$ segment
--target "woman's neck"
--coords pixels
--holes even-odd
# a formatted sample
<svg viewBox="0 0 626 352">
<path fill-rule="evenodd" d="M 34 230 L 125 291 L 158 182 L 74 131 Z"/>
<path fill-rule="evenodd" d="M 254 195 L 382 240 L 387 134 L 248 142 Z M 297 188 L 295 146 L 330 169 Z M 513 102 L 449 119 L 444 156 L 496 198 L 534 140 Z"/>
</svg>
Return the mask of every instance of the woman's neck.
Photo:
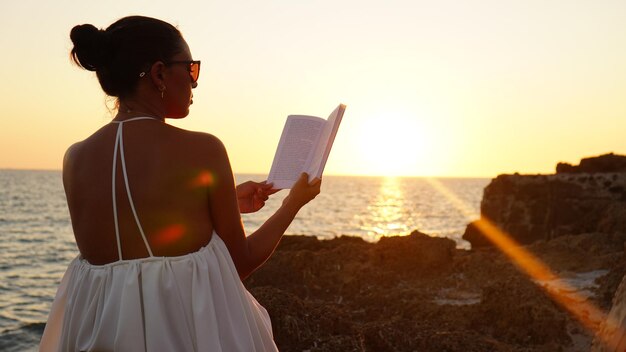
<svg viewBox="0 0 626 352">
<path fill-rule="evenodd" d="M 148 102 L 135 101 L 131 100 L 124 101 L 120 101 L 118 112 L 113 120 L 119 121 L 135 117 L 151 117 L 163 121 L 165 120 L 165 115 L 161 108 L 153 105 Z"/>
</svg>

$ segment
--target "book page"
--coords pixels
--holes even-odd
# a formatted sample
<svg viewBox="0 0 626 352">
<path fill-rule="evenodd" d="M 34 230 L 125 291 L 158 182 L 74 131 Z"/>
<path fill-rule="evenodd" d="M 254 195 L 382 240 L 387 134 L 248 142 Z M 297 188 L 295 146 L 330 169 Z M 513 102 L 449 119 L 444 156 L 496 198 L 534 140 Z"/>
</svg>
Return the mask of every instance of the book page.
<svg viewBox="0 0 626 352">
<path fill-rule="evenodd" d="M 307 169 L 307 173 L 313 177 L 321 178 L 326 163 L 328 158 L 346 107 L 345 105 L 340 104 L 330 115 L 321 134 L 320 139 L 309 168 Z"/>
<path fill-rule="evenodd" d="M 274 183 L 273 187 L 279 189 L 291 188 L 297 180 L 302 172 L 306 171 L 310 163 L 317 146 L 320 136 L 327 121 L 318 117 L 301 115 L 290 115 L 287 119 L 278 146 L 268 178 L 268 182 Z"/>
</svg>

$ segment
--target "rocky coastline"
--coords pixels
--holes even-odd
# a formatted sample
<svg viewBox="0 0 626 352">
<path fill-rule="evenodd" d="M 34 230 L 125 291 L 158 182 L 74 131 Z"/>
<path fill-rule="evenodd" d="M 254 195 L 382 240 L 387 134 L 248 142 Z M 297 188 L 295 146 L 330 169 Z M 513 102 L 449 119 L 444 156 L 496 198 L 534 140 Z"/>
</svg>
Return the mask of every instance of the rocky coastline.
<svg viewBox="0 0 626 352">
<path fill-rule="evenodd" d="M 324 241 L 306 236 L 285 236 L 269 261 L 243 283 L 271 315 L 277 347 L 283 351 L 589 351 L 592 345 L 593 333 L 568 311 L 562 302 L 555 302 L 546 291 L 551 282 L 529 278 L 519 266 L 483 237 L 471 223 L 464 237 L 472 243 L 472 250 L 457 249 L 453 240 L 432 237 L 415 230 L 410 236 L 382 238 L 378 243 L 368 243 L 358 238 L 344 237 Z M 626 240 L 626 170 L 618 167 L 626 157 L 610 154 L 581 162 L 586 168 L 559 165 L 556 175 L 500 175 L 486 187 L 481 208 L 481 217 L 488 217 L 549 268 L 559 279 L 567 282 L 572 291 L 562 293 L 607 313 L 612 309 L 614 296 L 626 271 L 624 248 Z M 591 163 L 602 164 L 602 171 L 586 167 Z M 595 321 L 592 329 L 601 329 L 602 321 Z"/>
</svg>

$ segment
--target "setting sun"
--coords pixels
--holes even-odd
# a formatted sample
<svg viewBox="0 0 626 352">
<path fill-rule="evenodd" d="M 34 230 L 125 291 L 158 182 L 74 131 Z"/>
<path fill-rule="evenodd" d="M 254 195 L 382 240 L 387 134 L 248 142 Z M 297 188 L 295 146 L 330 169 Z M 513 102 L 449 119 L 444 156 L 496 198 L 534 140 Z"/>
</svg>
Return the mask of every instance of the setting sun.
<svg viewBox="0 0 626 352">
<path fill-rule="evenodd" d="M 423 162 L 431 152 L 433 147 L 429 131 L 420 122 L 418 117 L 402 113 L 390 113 L 384 115 L 376 116 L 363 121 L 355 133 L 358 141 L 360 154 L 359 159 L 369 167 L 368 174 L 395 176 L 414 174 L 419 168 L 419 164 Z"/>
</svg>

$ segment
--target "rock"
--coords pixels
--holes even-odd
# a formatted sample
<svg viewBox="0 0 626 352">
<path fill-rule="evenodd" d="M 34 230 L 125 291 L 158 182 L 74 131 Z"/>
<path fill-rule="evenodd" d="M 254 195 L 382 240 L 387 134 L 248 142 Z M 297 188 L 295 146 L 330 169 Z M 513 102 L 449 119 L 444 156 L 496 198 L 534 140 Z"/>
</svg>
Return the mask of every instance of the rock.
<svg viewBox="0 0 626 352">
<path fill-rule="evenodd" d="M 556 168 L 556 173 L 572 173 L 577 172 L 577 168 L 574 166 L 568 163 L 558 162 Z"/>
<path fill-rule="evenodd" d="M 626 277 L 624 277 L 615 294 L 613 301 L 613 305 L 608 315 L 607 319 L 602 325 L 593 343 L 592 350 L 594 352 L 603 352 L 626 351 Z"/>
<path fill-rule="evenodd" d="M 498 340 L 521 344 L 545 344 L 551 342 L 557 342 L 561 344 L 569 344 L 571 341 L 567 333 L 567 317 L 546 295 L 539 287 L 527 280 L 517 280 L 502 278 L 498 278 L 483 290 L 483 299 L 475 316 L 475 325 L 483 331 L 490 331 Z"/>
<path fill-rule="evenodd" d="M 603 212 L 598 222 L 597 231 L 605 233 L 626 233 L 626 206 L 624 206 L 625 202 L 616 202 L 616 203 L 609 205 Z"/>
<path fill-rule="evenodd" d="M 610 310 L 613 304 L 613 299 L 621 282 L 626 274 L 626 262 L 623 254 L 611 267 L 608 274 L 597 280 L 599 286 L 596 291 L 600 308 L 606 311 Z"/>
<path fill-rule="evenodd" d="M 463 330 L 453 327 L 438 327 L 417 321 L 398 320 L 382 324 L 369 324 L 363 328 L 363 348 L 357 350 L 372 351 L 418 351 L 422 352 L 459 351 L 470 352 L 499 351 L 503 352 L 512 350 L 507 344 L 501 343 L 494 339 L 471 330 Z"/>
<path fill-rule="evenodd" d="M 558 163 L 556 169 L 557 174 L 562 173 L 621 173 L 626 172 L 626 156 L 610 153 L 594 157 L 586 158 L 582 159 L 579 165 L 575 166 L 567 163 Z"/>
<path fill-rule="evenodd" d="M 245 281 L 245 285 L 270 314 L 276 341 L 280 351 L 479 351 L 580 351 L 589 349 L 591 337 L 572 317 L 565 308 L 554 303 L 541 287 L 520 271 L 508 257 L 492 247 L 470 252 L 455 248 L 454 241 L 429 236 L 415 230 L 410 236 L 385 238 L 377 243 L 368 243 L 359 239 L 345 237 L 322 241 L 310 237 L 286 236 L 266 264 Z M 612 270 L 599 281 L 598 294 L 602 296 L 615 288 L 623 271 L 623 245 L 626 235 L 589 233 L 539 241 L 525 248 L 557 272 L 567 271 Z M 577 343 L 584 347 L 573 347 L 572 328 L 578 331 Z M 591 297 L 590 303 L 606 299 Z"/>
<path fill-rule="evenodd" d="M 251 289 L 251 292 L 259 302 L 269 311 L 275 341 L 282 351 L 301 351 L 307 349 L 330 350 L 345 351 L 354 349 L 357 345 L 356 333 L 351 322 L 345 318 L 349 315 L 331 304 L 301 299 L 292 293 L 267 286 Z"/>
<path fill-rule="evenodd" d="M 487 247 L 492 245 L 491 241 L 484 235 L 477 225 L 479 221 L 474 221 L 467 225 L 464 234 L 462 238 L 467 241 L 471 243 L 473 249 L 484 247 Z"/>
<path fill-rule="evenodd" d="M 626 239 L 625 234 L 585 233 L 585 234 L 561 236 L 550 240 L 544 240 L 538 241 L 526 247 L 528 251 L 541 258 L 542 262 L 548 266 L 551 270 L 558 272 L 588 272 L 606 269 L 610 269 L 618 267 L 623 257 L 623 244 Z"/>
<path fill-rule="evenodd" d="M 373 252 L 377 265 L 379 265 L 387 270 L 401 272 L 408 272 L 421 275 L 437 275 L 450 266 L 455 251 L 456 245 L 454 241 L 447 238 L 442 238 L 432 237 L 418 231 L 414 231 L 408 236 L 401 236 L 385 237 L 381 238 Z"/>
<path fill-rule="evenodd" d="M 624 173 L 578 173 L 574 174 L 562 173 L 555 175 L 499 175 L 485 188 L 481 206 L 481 218 L 489 220 L 502 231 L 521 244 L 527 244 L 564 235 L 597 232 L 611 233 L 616 232 L 626 232 L 626 172 Z M 473 247 L 487 246 L 491 244 L 473 223 L 468 225 L 463 238 L 469 241 Z"/>
</svg>

